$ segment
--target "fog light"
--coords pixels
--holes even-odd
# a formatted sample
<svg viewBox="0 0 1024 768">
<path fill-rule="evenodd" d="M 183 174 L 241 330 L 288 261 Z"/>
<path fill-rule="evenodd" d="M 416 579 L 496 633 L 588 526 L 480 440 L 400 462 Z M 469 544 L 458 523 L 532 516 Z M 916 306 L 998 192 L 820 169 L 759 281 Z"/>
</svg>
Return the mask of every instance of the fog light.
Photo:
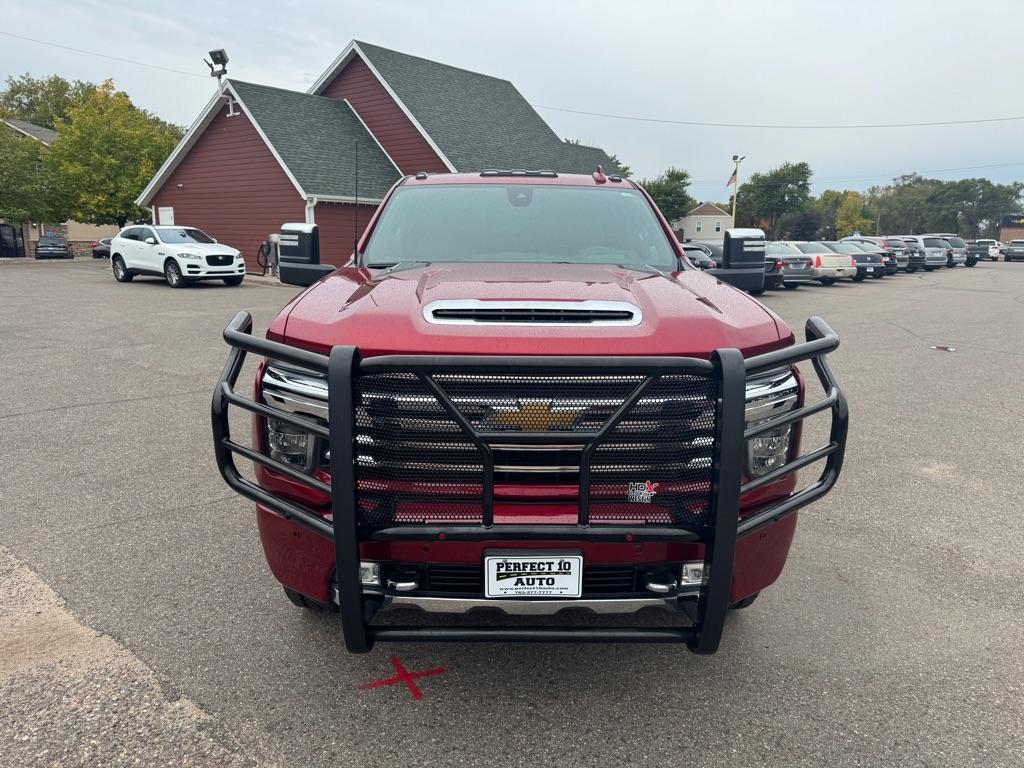
<svg viewBox="0 0 1024 768">
<path fill-rule="evenodd" d="M 787 424 L 776 428 L 751 439 L 747 442 L 748 460 L 748 469 L 751 477 L 759 477 L 781 466 L 785 463 L 789 448 L 791 426 Z"/>
<path fill-rule="evenodd" d="M 299 428 L 275 419 L 267 419 L 268 444 L 270 457 L 283 463 L 306 470 L 310 465 L 310 455 L 313 444 L 309 434 Z"/>
<path fill-rule="evenodd" d="M 681 568 L 680 581 L 680 586 L 689 586 L 702 584 L 704 576 L 704 569 L 705 565 L 703 561 L 696 561 L 683 564 Z"/>
<path fill-rule="evenodd" d="M 380 586 L 380 567 L 378 563 L 372 562 L 360 562 L 359 571 L 360 581 L 363 586 Z"/>
</svg>

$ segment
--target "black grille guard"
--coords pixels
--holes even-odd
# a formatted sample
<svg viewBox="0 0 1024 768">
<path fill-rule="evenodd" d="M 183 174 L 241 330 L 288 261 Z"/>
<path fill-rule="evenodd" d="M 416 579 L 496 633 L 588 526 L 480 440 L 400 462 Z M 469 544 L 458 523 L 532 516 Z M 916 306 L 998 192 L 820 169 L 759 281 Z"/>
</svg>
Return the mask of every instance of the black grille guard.
<svg viewBox="0 0 1024 768">
<path fill-rule="evenodd" d="M 352 652 L 368 652 L 375 641 L 685 642 L 694 653 L 713 654 L 719 646 L 728 605 L 737 539 L 775 522 L 826 494 L 835 484 L 842 468 L 848 424 L 848 404 L 824 356 L 838 348 L 839 336 L 817 315 L 806 322 L 806 342 L 745 359 L 737 349 L 718 349 L 708 360 L 680 357 L 513 357 L 392 355 L 360 359 L 356 348 L 336 345 L 328 356 L 252 336 L 252 315 L 243 311 L 235 316 L 222 335 L 232 349 L 212 397 L 212 423 L 215 457 L 220 473 L 230 488 L 301 526 L 334 541 L 339 605 L 346 648 Z M 431 377 L 435 374 L 552 374 L 556 375 L 618 374 L 646 376 L 646 383 L 667 375 L 705 376 L 716 382 L 718 398 L 708 525 L 689 526 L 589 524 L 589 456 L 646 388 L 641 384 L 598 433 L 588 436 L 581 463 L 578 520 L 576 525 L 510 525 L 493 523 L 493 467 L 486 435 L 472 429 Z M 442 538 L 451 541 L 545 540 L 550 541 L 691 541 L 705 544 L 705 580 L 700 589 L 692 626 L 661 628 L 374 626 L 370 624 L 376 605 L 363 594 L 359 574 L 359 541 Z M 413 373 L 429 385 L 439 402 L 477 444 L 485 458 L 482 524 L 402 525 L 363 530 L 357 518 L 355 451 L 355 383 L 358 376 L 390 372 Z M 248 352 L 327 375 L 329 426 L 239 395 L 233 390 Z M 307 430 L 331 441 L 330 485 L 231 439 L 228 414 L 230 405 Z M 825 393 L 825 398 L 745 429 L 745 383 L 748 376 L 810 360 Z M 829 442 L 757 478 L 740 484 L 746 440 L 827 410 L 832 413 Z M 333 523 L 301 503 L 272 493 L 241 475 L 235 464 L 235 453 L 331 497 Z M 822 460 L 825 465 L 816 481 L 740 521 L 740 496 Z M 565 433 L 530 433 L 531 442 L 564 441 Z"/>
</svg>

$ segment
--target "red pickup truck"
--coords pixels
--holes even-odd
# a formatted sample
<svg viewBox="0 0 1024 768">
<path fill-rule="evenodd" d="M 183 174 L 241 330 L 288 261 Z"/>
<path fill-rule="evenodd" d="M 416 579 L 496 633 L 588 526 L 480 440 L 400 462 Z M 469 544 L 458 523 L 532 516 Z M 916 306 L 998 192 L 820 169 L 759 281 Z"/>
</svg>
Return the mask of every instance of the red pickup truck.
<svg viewBox="0 0 1024 768">
<path fill-rule="evenodd" d="M 831 490 L 842 468 L 848 417 L 846 402 L 825 358 L 840 341 L 821 318 L 810 318 L 802 344 L 778 316 L 750 296 L 691 266 L 660 212 L 641 186 L 599 171 L 591 176 L 517 171 L 406 177 L 395 185 L 367 227 L 350 262 L 296 296 L 259 339 L 246 312 L 239 312 L 223 334 L 231 349 L 212 401 L 216 463 L 229 486 L 256 502 L 257 522 L 268 564 L 293 603 L 310 608 L 338 607 L 347 649 L 364 653 L 377 641 L 603 641 L 682 642 L 699 654 L 717 650 L 728 609 L 748 606 L 782 571 L 794 533 L 797 510 Z M 634 614 L 652 605 L 681 615 L 661 626 L 533 621 L 394 624 L 375 620 L 379 612 L 405 605 L 432 614 L 464 614 L 484 607 L 505 615 L 545 617 L 573 608 L 601 614 Z M 801 453 L 801 421 L 820 412 L 832 421 L 827 445 Z M 236 384 L 247 352 L 261 357 L 252 400 L 238 393 Z M 240 410 L 252 413 L 252 442 L 233 437 L 229 415 Z M 824 399 L 805 403 L 805 374 L 811 370 L 823 387 Z M 796 470 L 818 463 L 823 467 L 814 481 L 800 487 Z M 253 480 L 237 471 L 236 455 L 255 462 Z"/>
</svg>

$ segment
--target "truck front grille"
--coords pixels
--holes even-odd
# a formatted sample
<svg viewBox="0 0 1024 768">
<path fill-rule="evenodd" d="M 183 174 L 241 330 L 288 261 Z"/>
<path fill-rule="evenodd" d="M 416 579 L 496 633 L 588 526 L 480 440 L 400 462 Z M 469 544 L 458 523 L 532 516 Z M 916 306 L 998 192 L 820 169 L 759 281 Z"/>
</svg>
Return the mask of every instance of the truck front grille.
<svg viewBox="0 0 1024 768">
<path fill-rule="evenodd" d="M 693 525 L 702 524 L 709 504 L 715 427 L 716 387 L 709 378 L 677 374 L 661 376 L 623 415 L 618 413 L 646 377 L 625 375 L 433 375 L 439 394 L 423 379 L 412 373 L 382 373 L 359 377 L 356 387 L 356 479 L 362 523 L 370 525 L 406 524 L 481 523 L 487 442 L 493 459 L 495 522 L 522 517 L 556 522 L 563 513 L 575 521 L 581 484 L 588 487 L 591 523 Z M 621 417 L 594 448 L 589 464 L 589 484 L 581 479 L 587 436 L 600 431 L 615 416 Z"/>
<path fill-rule="evenodd" d="M 423 575 L 421 592 L 446 596 L 483 597 L 483 568 L 480 563 L 466 564 L 416 564 L 384 564 L 385 575 L 391 570 L 404 571 L 415 571 Z M 645 575 L 650 572 L 672 570 L 677 564 L 660 563 L 652 566 L 628 564 L 602 565 L 583 565 L 582 592 L 584 596 L 605 596 L 644 593 Z"/>
</svg>

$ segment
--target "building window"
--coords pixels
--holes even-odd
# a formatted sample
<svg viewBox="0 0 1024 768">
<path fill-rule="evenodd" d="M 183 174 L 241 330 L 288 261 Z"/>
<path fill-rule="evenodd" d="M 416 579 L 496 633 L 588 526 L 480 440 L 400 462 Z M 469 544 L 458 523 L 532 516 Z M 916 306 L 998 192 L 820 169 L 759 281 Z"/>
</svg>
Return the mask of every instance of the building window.
<svg viewBox="0 0 1024 768">
<path fill-rule="evenodd" d="M 702 220 L 698 219 L 696 223 L 695 229 L 698 233 L 702 232 L 703 227 L 702 226 Z"/>
<path fill-rule="evenodd" d="M 716 220 L 715 225 L 715 231 L 716 233 L 720 233 L 722 229 L 722 224 L 720 220 Z"/>
</svg>

